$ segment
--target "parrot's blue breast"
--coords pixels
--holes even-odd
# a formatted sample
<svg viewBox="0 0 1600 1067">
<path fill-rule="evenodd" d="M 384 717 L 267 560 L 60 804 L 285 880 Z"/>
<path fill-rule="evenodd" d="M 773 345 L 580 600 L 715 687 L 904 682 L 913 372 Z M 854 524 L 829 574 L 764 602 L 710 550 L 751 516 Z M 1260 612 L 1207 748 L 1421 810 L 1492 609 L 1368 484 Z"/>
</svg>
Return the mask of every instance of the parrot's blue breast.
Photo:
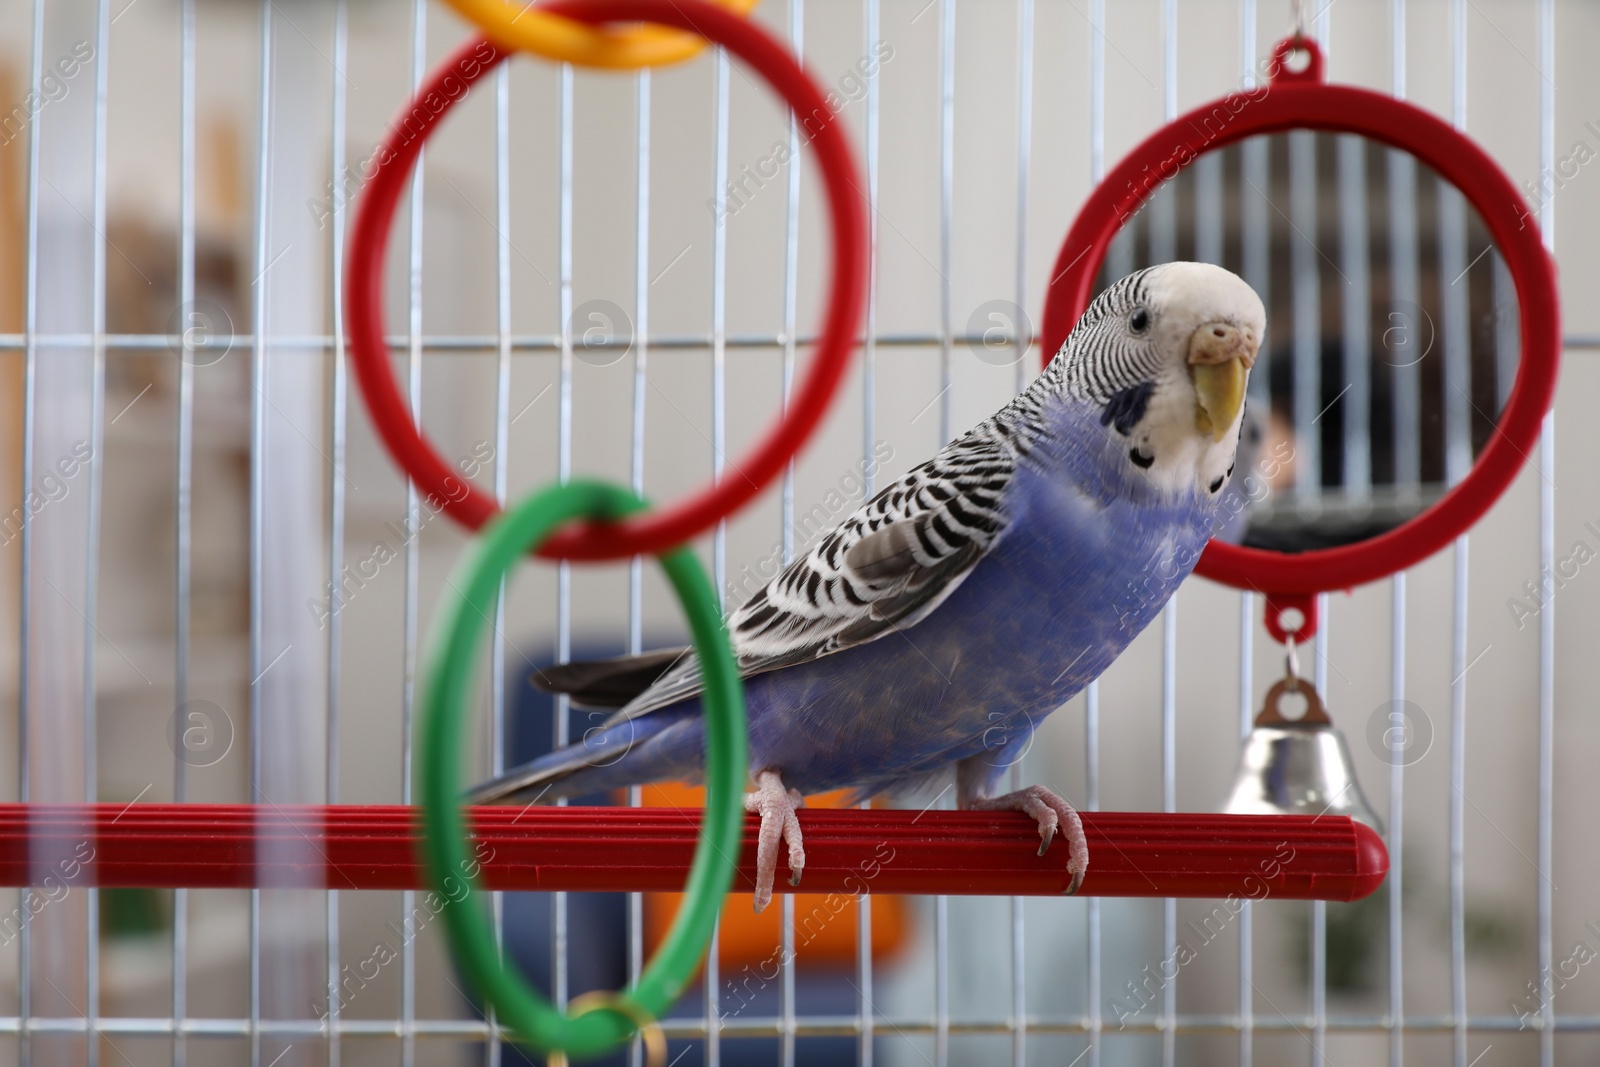
<svg viewBox="0 0 1600 1067">
<path fill-rule="evenodd" d="M 1156 615 L 1194 564 L 1210 533 L 1215 507 L 1208 494 L 1160 494 L 1120 457 L 1121 442 L 1081 411 L 1064 411 L 1050 439 L 1037 445 L 1005 488 L 1007 531 L 940 606 L 914 627 L 805 663 L 747 678 L 751 769 L 778 769 L 786 786 L 805 794 L 852 787 L 863 796 L 919 780 L 960 759 L 993 751 L 993 779 L 1018 758 L 1037 723 L 1099 676 Z M 586 791 L 660 778 L 698 779 L 703 740 L 698 700 L 690 700 L 613 728 L 628 753 L 610 766 L 580 771 L 571 786 Z"/>
</svg>

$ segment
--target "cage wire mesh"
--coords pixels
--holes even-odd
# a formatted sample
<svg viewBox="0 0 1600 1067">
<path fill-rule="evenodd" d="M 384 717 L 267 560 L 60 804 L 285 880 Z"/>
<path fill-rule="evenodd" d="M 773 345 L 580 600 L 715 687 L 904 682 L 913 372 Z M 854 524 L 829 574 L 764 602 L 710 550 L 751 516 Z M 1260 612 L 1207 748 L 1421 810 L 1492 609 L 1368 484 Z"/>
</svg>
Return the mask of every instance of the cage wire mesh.
<svg viewBox="0 0 1600 1067">
<path fill-rule="evenodd" d="M 425 1 L 0 0 L 0 395 L 4 395 L 0 730 L 16 741 L 0 789 L 19 801 L 410 802 L 410 723 L 421 634 L 467 538 L 395 474 L 349 386 L 338 300 L 346 229 L 378 136 L 422 75 L 467 29 Z M 863 900 L 849 911 L 785 896 L 779 923 L 734 935 L 737 897 L 698 985 L 666 1024 L 674 1064 L 1580 1063 L 1600 1053 L 1596 869 L 1592 642 L 1600 594 L 1585 566 L 1600 546 L 1590 355 L 1600 338 L 1593 305 L 1597 75 L 1585 58 L 1600 12 L 1576 0 L 1305 4 L 1334 79 L 1395 92 L 1463 126 L 1520 183 L 1564 269 L 1568 355 L 1562 406 L 1521 478 L 1470 538 L 1393 580 L 1325 598 L 1314 673 L 1388 830 L 1393 872 L 1381 893 L 1355 904 L 961 898 Z M 503 498 L 584 471 L 668 500 L 718 473 L 780 405 L 806 356 L 826 258 L 816 175 L 799 130 L 748 73 L 711 52 L 681 67 L 619 76 L 517 58 L 481 85 L 428 145 L 388 258 L 391 348 L 420 420 L 467 475 Z M 876 242 L 867 329 L 850 390 L 782 485 L 697 544 L 731 606 L 880 485 L 995 409 L 1037 372 L 1032 330 L 1059 235 L 1105 167 L 1166 118 L 1249 81 L 1294 17 L 1288 3 L 1179 0 L 768 0 L 753 16 L 800 50 L 861 150 Z M 1283 548 L 1357 537 L 1405 518 L 1461 476 L 1488 434 L 1516 363 L 1515 301 L 1482 227 L 1447 183 L 1353 138 L 1291 133 L 1216 154 L 1161 191 L 1112 248 L 1107 273 L 1183 255 L 1238 269 L 1268 300 L 1271 334 L 1254 384 L 1254 463 L 1267 484 L 1242 537 Z M 146 891 L 87 888 L 93 849 L 47 858 L 60 875 L 38 889 L 0 893 L 0 1063 L 518 1063 L 454 973 L 426 894 L 295 889 Z M 1255 597 L 1194 580 L 1098 684 L 1043 723 L 1011 781 L 1047 783 L 1088 809 L 1213 810 L 1223 799 L 1259 696 L 1282 669 Z M 538 663 L 651 648 L 682 633 L 669 589 L 640 563 L 603 569 L 528 566 L 509 583 L 482 671 L 476 771 L 486 773 L 581 734 L 585 718 L 536 701 L 526 681 Z M 659 900 L 517 893 L 495 900 L 508 949 L 559 1002 L 638 974 Z"/>
</svg>

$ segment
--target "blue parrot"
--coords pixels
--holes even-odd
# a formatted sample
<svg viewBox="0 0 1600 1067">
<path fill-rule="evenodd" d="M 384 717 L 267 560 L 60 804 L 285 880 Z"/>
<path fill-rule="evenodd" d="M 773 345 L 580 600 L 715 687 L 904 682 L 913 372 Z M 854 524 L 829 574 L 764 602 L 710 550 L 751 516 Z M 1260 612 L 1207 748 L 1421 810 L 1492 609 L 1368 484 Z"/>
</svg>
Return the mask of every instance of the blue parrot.
<svg viewBox="0 0 1600 1067">
<path fill-rule="evenodd" d="M 1240 277 L 1215 265 L 1181 262 L 1154 266 L 1117 281 L 1093 301 L 1042 375 L 1004 408 L 886 487 L 730 615 L 727 623 L 746 687 L 753 784 L 744 807 L 760 815 L 756 911 L 770 903 L 780 840 L 787 844 L 791 884 L 798 884 L 805 857 L 796 811 L 806 794 L 850 787 L 858 797 L 908 792 L 954 780 L 959 809 L 1019 809 L 1037 820 L 1043 855 L 1060 827 L 1068 843 L 1072 893 L 1087 870 L 1088 849 L 1077 813 L 1059 794 L 1038 785 L 996 797 L 1003 771 L 1021 757 L 1038 722 L 1097 678 L 1156 615 L 1193 567 L 1218 518 L 1217 502 L 1233 470 L 1247 383 L 1266 326 L 1262 300 Z M 517 768 L 472 792 L 474 803 L 547 801 L 660 780 L 699 780 L 704 742 L 698 664 L 684 648 L 549 669 L 541 684 L 585 706 L 621 709 L 583 740 Z"/>
</svg>

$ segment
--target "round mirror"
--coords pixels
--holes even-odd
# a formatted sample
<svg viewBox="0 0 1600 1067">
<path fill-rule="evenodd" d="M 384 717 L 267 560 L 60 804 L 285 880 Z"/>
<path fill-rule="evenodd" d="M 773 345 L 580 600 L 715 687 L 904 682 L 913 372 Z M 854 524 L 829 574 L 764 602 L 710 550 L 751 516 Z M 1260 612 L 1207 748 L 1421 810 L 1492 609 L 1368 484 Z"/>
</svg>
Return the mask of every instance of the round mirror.
<svg viewBox="0 0 1600 1067">
<path fill-rule="evenodd" d="M 1040 333 L 1042 353 L 1053 355 L 1091 298 L 1098 275 L 1134 265 L 1144 226 L 1144 255 L 1177 257 L 1184 189 L 1195 256 L 1231 263 L 1268 298 L 1272 340 L 1253 387 L 1261 392 L 1235 499 L 1261 495 L 1258 472 L 1289 491 L 1272 500 L 1243 500 L 1247 514 L 1209 543 L 1194 573 L 1238 587 L 1269 592 L 1269 612 L 1312 604 L 1309 594 L 1363 584 L 1418 563 L 1470 528 L 1500 497 L 1532 452 L 1553 399 L 1560 359 L 1560 310 L 1553 262 L 1521 192 L 1480 146 L 1433 114 L 1383 93 L 1327 83 L 1317 43 L 1297 35 L 1275 45 L 1262 82 L 1181 115 L 1136 146 L 1090 194 L 1063 242 L 1047 292 Z M 1492 343 L 1477 343 L 1486 308 Z M 1229 542 L 1229 538 L 1274 542 L 1278 549 Z M 1350 412 L 1323 426 L 1339 403 Z M 1303 70 L 1286 62 L 1303 52 Z"/>
<path fill-rule="evenodd" d="M 1518 302 L 1512 279 L 1483 219 L 1455 186 L 1410 154 L 1358 135 L 1300 130 L 1258 135 L 1204 153 L 1154 189 L 1142 208 L 1124 220 L 1096 276 L 1095 291 L 1138 268 L 1172 260 L 1212 261 L 1238 273 L 1258 291 L 1267 307 L 1268 331 L 1251 378 L 1247 416 L 1233 483 L 1242 500 L 1218 536 L 1245 546 L 1294 553 L 1358 542 L 1394 528 L 1430 506 L 1463 479 L 1492 435 L 1515 378 L 1519 346 Z"/>
</svg>

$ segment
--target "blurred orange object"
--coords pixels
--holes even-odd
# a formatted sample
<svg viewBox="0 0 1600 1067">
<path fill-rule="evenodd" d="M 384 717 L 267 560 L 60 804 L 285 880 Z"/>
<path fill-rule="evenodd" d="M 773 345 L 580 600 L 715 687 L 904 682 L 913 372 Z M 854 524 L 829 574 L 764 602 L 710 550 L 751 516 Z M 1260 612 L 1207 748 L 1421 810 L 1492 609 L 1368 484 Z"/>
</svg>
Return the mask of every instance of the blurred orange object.
<svg viewBox="0 0 1600 1067">
<path fill-rule="evenodd" d="M 856 960 L 858 920 L 856 897 L 844 893 L 810 894 L 795 894 L 794 956 L 810 965 L 849 965 Z M 782 894 L 774 897 L 773 904 L 762 913 L 754 913 L 749 892 L 729 894 L 721 912 L 719 963 L 726 974 L 751 966 L 767 980 L 776 976 L 776 966 L 782 962 L 781 946 Z M 904 902 L 899 896 L 873 896 L 871 951 L 875 961 L 895 952 L 906 941 L 908 921 Z M 680 906 L 682 894 L 648 893 L 644 901 L 646 955 L 653 953 Z M 643 806 L 697 809 L 703 806 L 704 789 L 672 783 L 643 786 Z M 845 807 L 846 791 L 805 798 L 807 807 L 836 808 Z"/>
</svg>

